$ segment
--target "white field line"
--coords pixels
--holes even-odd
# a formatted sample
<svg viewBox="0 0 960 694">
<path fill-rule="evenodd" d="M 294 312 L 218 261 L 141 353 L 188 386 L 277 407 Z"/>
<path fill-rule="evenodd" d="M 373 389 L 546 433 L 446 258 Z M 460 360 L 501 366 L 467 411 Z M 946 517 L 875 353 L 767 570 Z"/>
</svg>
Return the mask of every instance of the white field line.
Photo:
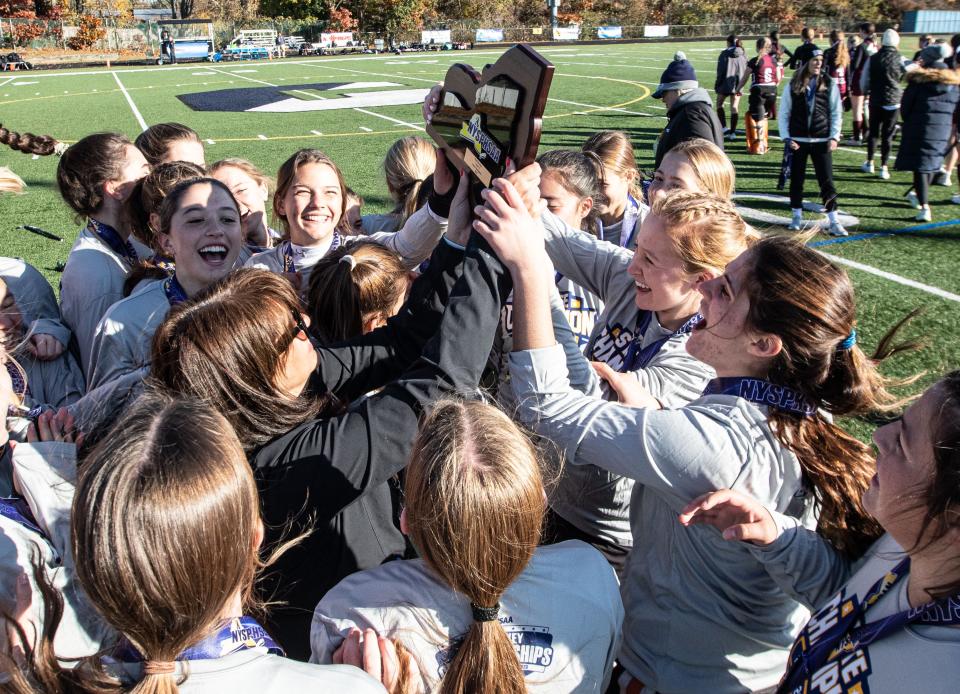
<svg viewBox="0 0 960 694">
<path fill-rule="evenodd" d="M 548 97 L 548 101 L 589 108 L 622 113 L 646 117 L 654 117 L 653 115 L 630 110 L 623 108 L 612 108 L 561 99 Z"/>
<path fill-rule="evenodd" d="M 208 68 L 209 69 L 225 75 L 242 79 L 248 81 L 274 87 L 278 87 L 279 85 L 261 80 L 248 77 L 244 75 L 231 72 L 212 67 Z"/>
<path fill-rule="evenodd" d="M 12 77 L 9 77 L 0 83 L 0 87 L 12 81 L 18 77 L 16 76 Z"/>
<path fill-rule="evenodd" d="M 941 298 L 960 303 L 960 296 L 942 289 L 925 284 L 845 258 L 831 254 L 823 253 L 823 255 L 832 261 L 879 277 L 902 285 L 922 291 Z"/>
<path fill-rule="evenodd" d="M 123 84 L 115 71 L 112 73 L 116 82 L 126 99 L 138 123 L 143 131 L 147 130 L 148 127 L 145 121 L 129 93 Z"/>
<path fill-rule="evenodd" d="M 367 110 L 362 108 L 357 107 L 352 110 L 362 113 L 384 119 L 385 120 L 390 121 L 396 124 L 423 131 L 425 127 L 411 123 L 382 114 Z"/>
</svg>

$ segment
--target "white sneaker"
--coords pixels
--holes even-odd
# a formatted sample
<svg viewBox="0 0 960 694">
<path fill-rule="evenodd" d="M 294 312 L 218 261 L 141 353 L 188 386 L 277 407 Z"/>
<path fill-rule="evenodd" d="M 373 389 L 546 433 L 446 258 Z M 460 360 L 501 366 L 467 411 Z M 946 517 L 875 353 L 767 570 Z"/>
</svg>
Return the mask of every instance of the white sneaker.
<svg viewBox="0 0 960 694">
<path fill-rule="evenodd" d="M 788 226 L 788 230 L 793 231 L 800 231 L 803 226 L 803 220 L 802 216 L 793 216 L 791 222 Z"/>
<path fill-rule="evenodd" d="M 882 166 L 880 170 L 879 177 L 883 180 L 890 180 L 890 174 L 887 166 Z"/>
<path fill-rule="evenodd" d="M 729 132 L 728 132 L 724 135 L 724 139 L 727 141 L 731 141 L 732 142 L 736 140 L 736 133 L 732 131 Z"/>
<path fill-rule="evenodd" d="M 944 170 L 942 168 L 934 174 L 932 183 L 935 185 L 948 187 L 952 185 L 951 178 L 951 172 Z"/>
<path fill-rule="evenodd" d="M 954 194 L 951 198 L 951 203 L 960 205 L 960 194 Z"/>
<path fill-rule="evenodd" d="M 923 222 L 930 222 L 932 219 L 931 211 L 928 206 L 920 209 L 920 210 L 916 216 L 914 221 Z"/>
<path fill-rule="evenodd" d="M 827 233 L 832 236 L 839 237 L 844 237 L 849 235 L 846 229 L 837 221 L 829 223 L 827 229 Z"/>
<path fill-rule="evenodd" d="M 909 191 L 906 196 L 907 200 L 911 207 L 915 209 L 921 209 L 918 197 L 914 191 Z"/>
<path fill-rule="evenodd" d="M 865 161 L 861 166 L 861 171 L 865 173 L 874 173 L 875 170 L 873 161 Z"/>
</svg>

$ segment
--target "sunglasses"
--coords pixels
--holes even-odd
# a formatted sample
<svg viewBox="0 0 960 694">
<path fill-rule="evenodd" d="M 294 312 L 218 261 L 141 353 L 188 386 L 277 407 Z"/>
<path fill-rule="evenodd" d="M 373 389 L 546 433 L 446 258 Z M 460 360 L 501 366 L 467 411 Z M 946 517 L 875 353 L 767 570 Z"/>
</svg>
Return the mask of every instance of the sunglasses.
<svg viewBox="0 0 960 694">
<path fill-rule="evenodd" d="M 291 342 L 295 339 L 297 339 L 302 332 L 305 337 L 309 338 L 308 326 L 306 324 L 300 311 L 293 308 L 292 313 L 294 320 L 294 326 L 291 332 Z"/>
</svg>

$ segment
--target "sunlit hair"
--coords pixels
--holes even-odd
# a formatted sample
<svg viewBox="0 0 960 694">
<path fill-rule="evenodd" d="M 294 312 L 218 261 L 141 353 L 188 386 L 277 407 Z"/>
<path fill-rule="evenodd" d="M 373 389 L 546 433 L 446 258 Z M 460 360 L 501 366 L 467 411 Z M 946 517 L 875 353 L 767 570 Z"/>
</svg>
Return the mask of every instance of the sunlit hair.
<svg viewBox="0 0 960 694">
<path fill-rule="evenodd" d="M 539 542 L 546 505 L 543 476 L 534 447 L 510 419 L 497 408 L 478 402 L 444 401 L 436 404 L 421 426 L 406 473 L 405 488 L 406 514 L 412 541 L 429 567 L 449 586 L 478 606 L 493 607 L 527 566 Z M 498 621 L 472 622 L 437 691 L 447 694 L 518 694 L 527 690 L 514 646 Z"/>
<path fill-rule="evenodd" d="M 425 203 L 431 187 L 423 185 L 434 172 L 436 161 L 436 152 L 432 144 L 423 138 L 412 136 L 407 136 L 396 141 L 388 151 L 383 164 L 388 189 L 395 205 L 392 213 L 398 216 L 400 227 L 420 207 Z"/>
<path fill-rule="evenodd" d="M 307 305 L 311 320 L 311 329 L 324 345 L 362 335 L 364 324 L 373 317 L 389 318 L 407 290 L 409 273 L 397 255 L 381 245 L 370 242 L 357 242 L 339 248 L 327 254 L 312 268 L 307 295 Z"/>
<path fill-rule="evenodd" d="M 210 164 L 207 168 L 207 173 L 213 177 L 219 171 L 225 168 L 235 168 L 241 171 L 255 181 L 258 185 L 262 185 L 269 190 L 271 183 L 271 179 L 253 164 L 247 160 L 239 158 L 226 158 Z"/>
<path fill-rule="evenodd" d="M 551 150 L 540 155 L 537 160 L 541 167 L 543 176 L 552 175 L 556 182 L 580 202 L 587 198 L 592 199 L 593 205 L 588 215 L 582 220 L 581 229 L 596 234 L 597 230 L 598 206 L 607 202 L 603 191 L 602 164 L 596 155 L 568 150 Z"/>
<path fill-rule="evenodd" d="M 770 236 L 756 243 L 749 252 L 749 269 L 743 284 L 751 302 L 744 329 L 779 337 L 783 347 L 773 359 L 767 377 L 771 382 L 796 389 L 819 408 L 835 416 L 856 416 L 888 411 L 904 404 L 887 390 L 896 383 L 882 376 L 876 367 L 887 357 L 916 346 L 912 344 L 893 344 L 895 334 L 912 315 L 902 320 L 882 337 L 874 354 L 869 358 L 857 344 L 848 349 L 839 348 L 856 327 L 856 307 L 853 286 L 846 272 L 819 253 L 794 239 Z M 797 455 L 806 480 L 814 488 L 820 510 L 818 531 L 839 550 L 851 556 L 859 556 L 881 532 L 878 524 L 864 510 L 860 499 L 876 469 L 872 449 L 823 416 L 803 417 L 771 408 L 769 416 L 771 426 L 781 443 Z"/>
<path fill-rule="evenodd" d="M 633 150 L 633 146 L 629 136 L 623 131 L 606 130 L 595 133 L 583 144 L 582 151 L 594 153 L 601 161 L 604 171 L 609 171 L 623 178 L 629 182 L 629 192 L 637 200 L 642 200 L 642 193 L 639 183 L 640 176 Z"/>
<path fill-rule="evenodd" d="M 650 212 L 659 218 L 676 252 L 683 262 L 685 271 L 691 274 L 707 271 L 720 274 L 729 263 L 745 251 L 760 236 L 743 219 L 732 202 L 707 193 L 676 190 L 657 197 Z"/>
<path fill-rule="evenodd" d="M 18 194 L 22 193 L 26 185 L 23 180 L 8 167 L 0 167 L 0 193 L 11 193 Z"/>
<path fill-rule="evenodd" d="M 344 227 L 346 214 L 347 200 L 345 193 L 347 189 L 343 176 L 339 168 L 331 158 L 319 150 L 313 149 L 301 149 L 288 158 L 280 167 L 277 174 L 277 185 L 272 204 L 275 217 L 279 219 L 288 237 L 290 230 L 289 223 L 285 215 L 280 210 L 283 200 L 293 181 L 300 167 L 309 164 L 320 164 L 328 166 L 333 170 L 337 178 L 341 193 L 341 205 L 338 223 L 339 228 Z"/>
<path fill-rule="evenodd" d="M 850 66 L 850 59 L 849 50 L 847 45 L 845 32 L 838 30 L 833 30 L 830 34 L 830 38 L 831 46 L 835 48 L 835 55 L 833 67 L 846 68 Z"/>
<path fill-rule="evenodd" d="M 703 188 L 708 192 L 718 197 L 728 200 L 732 198 L 735 189 L 736 173 L 732 162 L 722 149 L 712 142 L 702 138 L 693 138 L 679 142 L 670 150 L 669 154 L 681 154 L 685 156 L 694 170 Z"/>
<path fill-rule="evenodd" d="M 92 215 L 99 211 L 104 202 L 104 184 L 110 181 L 119 180 L 122 175 L 127 156 L 127 148 L 134 144 L 125 136 L 117 133 L 96 133 L 85 137 L 66 149 L 59 161 L 57 171 L 57 185 L 62 198 L 80 217 Z"/>
<path fill-rule="evenodd" d="M 166 159 L 170 147 L 173 143 L 184 140 L 202 144 L 199 135 L 193 130 L 185 125 L 177 123 L 162 123 L 152 125 L 138 135 L 134 143 L 151 166 L 157 165 Z"/>
<path fill-rule="evenodd" d="M 241 268 L 200 293 L 193 300 L 175 305 L 154 334 L 150 378 L 166 391 L 200 399 L 227 417 L 246 451 L 250 451 L 317 415 L 323 402 L 306 392 L 299 396 L 292 396 L 279 385 L 285 358 L 296 331 L 295 317 L 301 310 L 300 300 L 288 280 L 266 270 Z"/>
</svg>

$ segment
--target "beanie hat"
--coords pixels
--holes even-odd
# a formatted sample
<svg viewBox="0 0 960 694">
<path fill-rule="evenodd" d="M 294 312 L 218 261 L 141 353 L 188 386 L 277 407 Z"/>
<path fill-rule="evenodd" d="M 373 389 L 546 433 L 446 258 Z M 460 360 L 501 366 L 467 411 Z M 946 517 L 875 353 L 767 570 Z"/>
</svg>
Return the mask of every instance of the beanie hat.
<svg viewBox="0 0 960 694">
<path fill-rule="evenodd" d="M 662 98 L 664 91 L 671 90 L 694 89 L 699 86 L 694 69 L 682 51 L 677 51 L 672 62 L 668 66 L 661 76 L 660 83 L 651 97 L 658 99 Z"/>
<path fill-rule="evenodd" d="M 890 28 L 885 30 L 882 36 L 882 46 L 887 47 L 898 47 L 900 42 L 900 36 L 894 29 Z"/>
<path fill-rule="evenodd" d="M 943 68 L 947 67 L 944 62 L 952 53 L 948 44 L 942 43 L 933 43 L 922 50 L 920 54 L 920 59 L 922 60 L 924 67 Z"/>
</svg>

